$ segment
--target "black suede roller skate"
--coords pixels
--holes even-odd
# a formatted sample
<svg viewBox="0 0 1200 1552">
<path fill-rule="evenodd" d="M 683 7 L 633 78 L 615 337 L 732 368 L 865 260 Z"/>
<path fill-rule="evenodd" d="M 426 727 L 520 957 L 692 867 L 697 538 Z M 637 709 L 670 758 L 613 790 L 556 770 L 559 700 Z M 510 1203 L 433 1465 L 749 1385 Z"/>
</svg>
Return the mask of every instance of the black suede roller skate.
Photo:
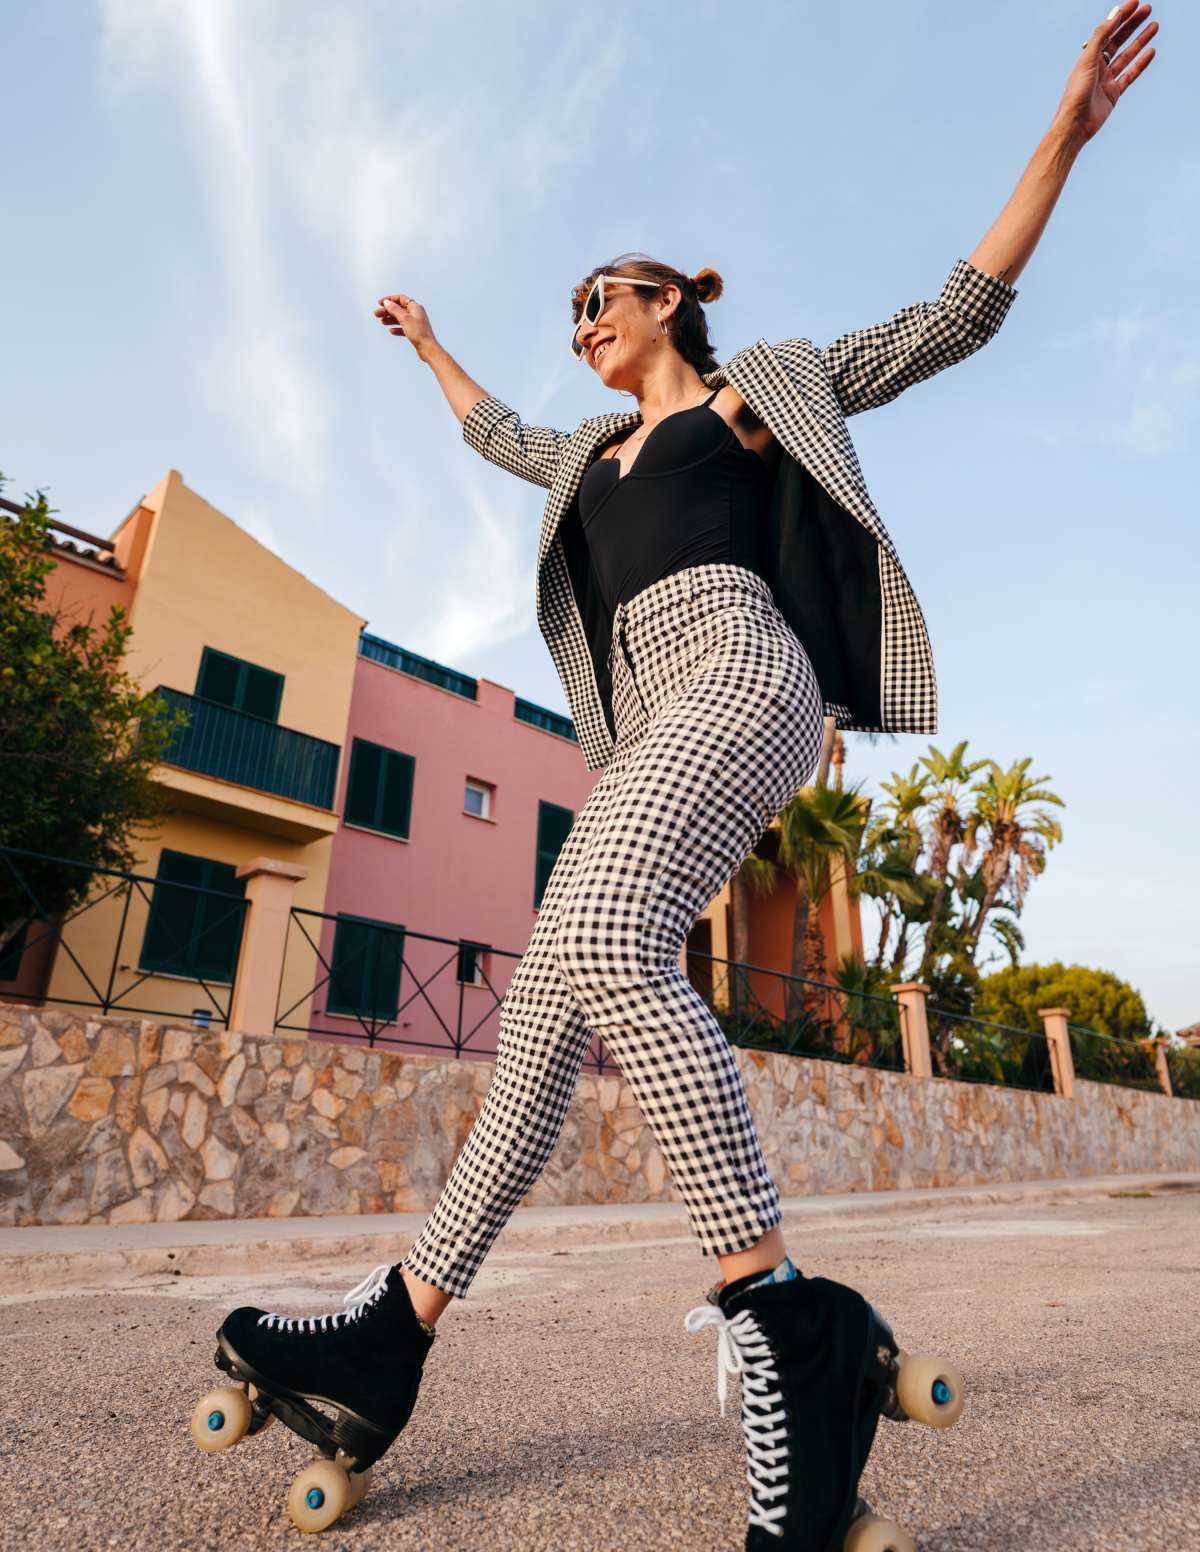
<svg viewBox="0 0 1200 1552">
<path fill-rule="evenodd" d="M 220 1387 L 201 1398 L 192 1412 L 191 1431 L 195 1443 L 207 1453 L 222 1450 L 262 1431 L 275 1418 L 317 1447 L 320 1456 L 293 1480 L 287 1501 L 292 1520 L 301 1531 L 323 1531 L 361 1500 L 368 1488 L 372 1465 L 386 1452 L 410 1418 L 434 1330 L 416 1315 L 398 1267 L 382 1265 L 344 1297 L 344 1309 L 319 1316 L 289 1317 L 244 1306 L 229 1313 L 217 1333 L 216 1365 L 238 1383 Z"/>
<path fill-rule="evenodd" d="M 741 1375 L 742 1425 L 747 1457 L 750 1508 L 746 1552 L 915 1552 L 915 1542 L 900 1526 L 875 1516 L 856 1490 L 882 1415 L 899 1422 L 911 1418 L 935 1428 L 952 1426 L 962 1412 L 965 1385 L 957 1369 L 939 1358 L 908 1355 L 898 1348 L 890 1326 L 858 1292 L 836 1282 L 799 1275 L 788 1281 L 762 1283 L 756 1273 L 711 1291 L 708 1303 L 690 1312 L 684 1323 L 694 1333 L 711 1324 L 718 1327 L 718 1393 L 723 1414 L 727 1373 Z"/>
</svg>

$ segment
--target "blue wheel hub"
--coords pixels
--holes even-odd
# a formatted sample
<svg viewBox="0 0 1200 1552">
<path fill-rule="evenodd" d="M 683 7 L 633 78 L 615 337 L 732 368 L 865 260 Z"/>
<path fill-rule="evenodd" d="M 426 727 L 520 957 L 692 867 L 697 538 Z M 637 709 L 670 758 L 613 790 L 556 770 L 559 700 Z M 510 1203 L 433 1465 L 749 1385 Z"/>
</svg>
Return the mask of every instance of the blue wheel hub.
<svg viewBox="0 0 1200 1552">
<path fill-rule="evenodd" d="M 225 1417 L 222 1411 L 218 1410 L 214 1410 L 208 1415 L 207 1422 L 207 1427 L 212 1431 L 219 1431 L 224 1425 L 225 1421 Z"/>
<path fill-rule="evenodd" d="M 325 1500 L 325 1496 L 322 1490 L 314 1486 L 307 1491 L 305 1501 L 307 1506 L 313 1510 L 319 1509 L 323 1504 Z"/>
<path fill-rule="evenodd" d="M 952 1399 L 952 1389 L 943 1379 L 937 1379 L 932 1386 L 932 1396 L 936 1404 L 943 1406 L 947 1405 Z"/>
</svg>

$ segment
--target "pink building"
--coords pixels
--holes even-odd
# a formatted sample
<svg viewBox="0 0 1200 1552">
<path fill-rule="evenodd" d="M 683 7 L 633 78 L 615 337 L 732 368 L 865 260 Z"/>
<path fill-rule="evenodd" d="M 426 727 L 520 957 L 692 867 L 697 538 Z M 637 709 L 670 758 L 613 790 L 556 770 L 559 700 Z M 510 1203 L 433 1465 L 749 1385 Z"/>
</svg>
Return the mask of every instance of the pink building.
<svg viewBox="0 0 1200 1552">
<path fill-rule="evenodd" d="M 324 912 L 294 914 L 289 929 L 288 962 L 308 956 L 313 970 L 311 1016 L 280 1006 L 280 1027 L 302 1027 L 343 1040 L 357 1035 L 409 1047 L 494 1055 L 498 1036 L 498 1003 L 535 925 L 538 903 L 559 848 L 600 773 L 587 771 L 569 718 L 524 701 L 489 679 L 476 680 L 364 632 L 360 642 L 335 808 L 343 817 L 333 841 Z"/>
</svg>

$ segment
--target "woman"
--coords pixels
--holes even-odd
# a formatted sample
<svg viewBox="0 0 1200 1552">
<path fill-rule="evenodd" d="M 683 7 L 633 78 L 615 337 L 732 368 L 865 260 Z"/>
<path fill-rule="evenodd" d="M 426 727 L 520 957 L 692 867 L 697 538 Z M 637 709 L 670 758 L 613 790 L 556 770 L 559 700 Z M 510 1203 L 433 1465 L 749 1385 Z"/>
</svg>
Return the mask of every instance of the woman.
<svg viewBox="0 0 1200 1552">
<path fill-rule="evenodd" d="M 679 970 L 679 950 L 694 919 L 743 861 L 772 818 L 814 773 L 826 714 L 845 726 L 934 731 L 937 699 L 921 613 L 863 481 L 844 421 L 980 348 L 998 329 L 1075 156 L 1155 51 L 1134 62 L 1155 26 L 1115 57 L 1151 8 L 1125 0 L 1085 43 L 1052 124 L 1006 208 L 968 262 L 957 261 L 939 298 L 817 349 L 804 339 L 752 346 L 720 368 L 711 352 L 703 307 L 722 293 L 714 270 L 692 276 L 636 254 L 594 270 L 574 289 L 571 349 L 607 387 L 635 395 L 639 411 L 590 417 L 572 435 L 529 425 L 465 374 L 436 339 L 423 307 L 404 293 L 382 298 L 375 316 L 432 368 L 471 446 L 512 473 L 549 488 L 538 554 L 538 619 L 560 671 L 589 768 L 605 766 L 555 863 L 531 939 L 502 1001 L 499 1057 L 485 1105 L 420 1236 L 398 1267 L 381 1267 L 347 1298 L 344 1312 L 299 1320 L 242 1308 L 223 1323 L 219 1362 L 283 1402 L 285 1420 L 299 1428 L 305 1395 L 337 1406 L 338 1443 L 361 1468 L 379 1457 L 408 1419 L 437 1320 L 452 1298 L 464 1296 L 489 1247 L 550 1156 L 592 1033 L 603 1036 L 656 1135 L 704 1252 L 718 1257 L 724 1279 L 686 1324 L 719 1326 L 719 1377 L 739 1371 L 751 1493 L 747 1546 L 840 1547 L 866 1547 L 909 1546 L 902 1532 L 862 1515 L 856 1487 L 881 1411 L 905 1410 L 943 1427 L 959 1414 L 960 1381 L 947 1365 L 899 1374 L 889 1328 L 853 1289 L 799 1273 L 786 1252 L 778 1193 L 763 1160 L 738 1069 L 715 1018 Z M 314 1518 L 329 1524 L 326 1498 Z"/>
</svg>

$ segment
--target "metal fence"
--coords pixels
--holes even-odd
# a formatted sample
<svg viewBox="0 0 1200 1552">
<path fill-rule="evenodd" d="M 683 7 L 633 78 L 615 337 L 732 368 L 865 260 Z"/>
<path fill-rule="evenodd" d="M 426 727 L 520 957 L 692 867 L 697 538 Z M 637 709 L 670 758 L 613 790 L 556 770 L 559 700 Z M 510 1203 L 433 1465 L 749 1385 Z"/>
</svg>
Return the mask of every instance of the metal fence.
<svg viewBox="0 0 1200 1552">
<path fill-rule="evenodd" d="M 155 1005 L 139 988 L 162 974 L 194 983 L 207 1005 L 192 1011 L 193 1021 L 229 1025 L 247 902 L 241 894 L 97 866 L 19 848 L 0 847 L 0 868 L 22 902 L 19 954 L 10 953 L 12 978 L 19 985 L 19 968 L 32 957 L 54 956 L 53 988 L 45 999 L 55 1003 L 96 1008 L 105 1013 L 157 1015 L 180 1019 L 179 1007 Z M 69 882 L 80 903 L 56 918 L 44 906 L 50 893 L 61 899 Z"/>
<path fill-rule="evenodd" d="M 1053 1076 L 1046 1035 L 978 1019 L 932 1006 L 927 1009 L 931 1061 L 935 1075 L 962 1081 L 997 1085 L 1043 1092 L 1053 1092 Z"/>
<path fill-rule="evenodd" d="M 732 1045 L 902 1071 L 904 1067 L 900 1007 L 892 998 L 844 989 L 838 986 L 688 950 L 688 977 L 703 997 Z"/>
<path fill-rule="evenodd" d="M 53 964 L 52 985 L 39 987 L 29 998 L 108 1012 L 181 1018 L 178 994 L 167 1007 L 144 993 L 145 983 L 161 978 L 193 985 L 205 1004 L 190 1011 L 193 1022 L 229 1026 L 248 902 L 242 885 L 220 888 L 92 865 L 19 848 L 0 847 L 0 874 L 21 902 L 21 930 L 0 951 L 6 999 L 19 999 L 25 988 L 18 973 L 33 963 Z M 484 1058 L 497 1054 L 502 1000 L 519 952 L 417 931 L 366 918 L 291 907 L 275 1024 L 278 1030 Z M 895 999 L 687 950 L 687 974 L 732 1046 L 904 1071 L 903 1009 Z M 930 1006 L 926 1010 L 934 1076 L 1052 1093 L 1053 1075 L 1046 1035 Z M 1162 1092 L 1153 1045 L 1067 1024 L 1075 1072 L 1080 1079 Z M 1200 1049 L 1168 1044 L 1165 1055 L 1174 1096 L 1200 1101 Z M 597 1074 L 614 1071 L 617 1064 L 600 1039 L 593 1036 L 582 1065 Z M 57 918 L 43 904 L 66 893 L 81 902 Z"/>
<path fill-rule="evenodd" d="M 500 1033 L 500 1008 L 508 978 L 496 975 L 497 962 L 518 962 L 521 954 L 473 942 L 413 931 L 366 919 L 292 907 L 282 985 L 303 986 L 302 994 L 277 1008 L 276 1029 L 362 1040 L 370 1046 L 399 1046 L 469 1057 L 495 1057 Z M 598 1037 L 593 1037 L 582 1066 L 598 1074 L 615 1070 L 615 1063 Z M 310 1002 L 308 1022 L 298 1019 L 298 1010 Z"/>
<path fill-rule="evenodd" d="M 1167 1044 L 1166 1057 L 1173 1093 L 1176 1097 L 1200 1100 L 1200 1047 L 1175 1046 Z"/>
<path fill-rule="evenodd" d="M 1121 1086 L 1161 1092 L 1153 1049 L 1147 1042 L 1121 1039 L 1069 1023 L 1068 1027 L 1075 1073 L 1078 1078 Z"/>
</svg>

